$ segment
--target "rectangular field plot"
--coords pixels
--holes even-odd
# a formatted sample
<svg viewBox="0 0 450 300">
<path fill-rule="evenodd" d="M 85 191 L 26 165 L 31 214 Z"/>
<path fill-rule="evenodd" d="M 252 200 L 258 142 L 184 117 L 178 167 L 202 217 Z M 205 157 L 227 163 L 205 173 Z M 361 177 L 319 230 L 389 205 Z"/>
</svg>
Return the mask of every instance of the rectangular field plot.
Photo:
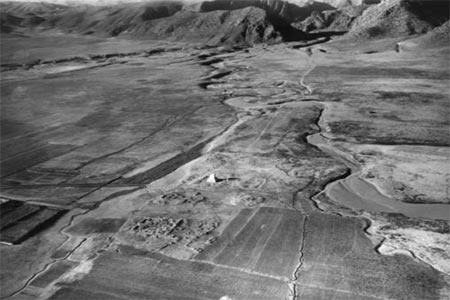
<svg viewBox="0 0 450 300">
<path fill-rule="evenodd" d="M 275 276 L 283 276 L 290 278 L 298 263 L 299 255 L 299 251 L 303 238 L 302 234 L 303 230 L 304 216 L 297 211 L 285 209 L 266 207 L 262 207 L 253 214 L 251 210 L 245 209 L 230 223 L 219 239 L 204 251 L 197 256 L 196 259 L 211 261 L 218 264 L 232 266 Z"/>
<path fill-rule="evenodd" d="M 44 185 L 16 186 L 12 186 L 1 189 L 2 195 L 6 198 L 19 199 L 29 201 L 35 201 L 53 206 L 57 206 L 63 208 L 70 208 L 70 205 L 74 203 L 83 196 L 98 188 L 96 185 L 85 184 L 87 185 L 73 186 Z"/>
<path fill-rule="evenodd" d="M 17 244 L 49 225 L 50 225 L 66 212 L 66 210 L 57 209 L 31 204 L 24 203 L 17 201 L 12 200 L 0 204 L 0 213 L 1 217 L 0 221 L 1 225 L 0 232 L 0 242 L 7 244 Z"/>
<path fill-rule="evenodd" d="M 0 230 L 2 230 L 7 227 L 12 225 L 17 222 L 17 221 L 27 217 L 27 216 L 31 215 L 41 209 L 40 206 L 24 204 L 26 205 L 22 205 L 16 209 L 4 215 L 3 216 L 3 212 L 0 221 Z"/>
<path fill-rule="evenodd" d="M 124 253 L 129 251 L 122 251 L 121 254 L 106 252 L 102 254 L 95 260 L 94 265 L 90 272 L 79 281 L 62 286 L 50 299 L 54 300 L 89 299 L 181 299 L 185 300 L 220 299 L 225 296 L 235 299 L 248 299 L 269 300 L 285 299 L 288 293 L 288 286 L 286 282 L 263 276 L 255 275 L 202 262 L 181 261 L 154 253 Z"/>
<path fill-rule="evenodd" d="M 5 158 L 0 164 L 2 177 L 10 175 L 19 171 L 24 170 L 28 168 L 56 157 L 68 152 L 69 152 L 77 147 L 73 145 L 47 145 L 40 148 L 32 149 L 28 151 L 9 158 Z"/>
</svg>

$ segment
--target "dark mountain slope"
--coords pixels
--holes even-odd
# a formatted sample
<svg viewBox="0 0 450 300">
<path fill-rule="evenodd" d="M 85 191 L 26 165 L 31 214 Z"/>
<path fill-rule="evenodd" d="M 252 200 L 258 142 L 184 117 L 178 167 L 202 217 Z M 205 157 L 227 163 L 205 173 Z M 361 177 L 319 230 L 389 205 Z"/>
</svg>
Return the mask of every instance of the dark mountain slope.
<svg viewBox="0 0 450 300">
<path fill-rule="evenodd" d="M 6 12 L 1 12 L 0 15 L 0 32 L 3 33 L 10 33 L 12 32 L 22 23 L 23 19 Z"/>
<path fill-rule="evenodd" d="M 401 50 L 420 49 L 428 49 L 433 48 L 448 47 L 450 44 L 450 20 L 440 26 L 435 28 L 431 31 L 424 35 L 411 39 L 401 42 L 399 46 Z M 448 60 L 446 63 L 449 64 Z"/>
<path fill-rule="evenodd" d="M 11 2 L 0 2 L 0 29 L 2 33 L 11 33 L 15 31 L 36 26 L 46 21 L 47 18 L 53 14 L 58 14 L 69 8 L 65 6 L 47 3 L 37 3 L 29 2 L 31 3 Z"/>
<path fill-rule="evenodd" d="M 295 29 L 281 19 L 273 16 L 269 17 L 264 10 L 253 7 L 247 7 L 247 8 L 229 11 L 215 11 L 200 13 L 183 10 L 170 17 L 149 22 L 140 26 L 136 26 L 127 34 L 140 36 L 145 35 L 160 38 L 169 38 L 196 41 L 204 41 L 210 44 L 252 44 L 264 42 L 274 42 L 298 40 L 303 40 L 308 38 L 307 34 Z"/>
<path fill-rule="evenodd" d="M 299 6 L 285 1 L 277 0 L 218 0 L 214 1 L 207 1 L 188 6 L 187 9 L 199 12 L 209 12 L 219 10 L 233 10 L 240 9 L 252 6 L 260 8 L 266 11 L 269 15 L 277 16 L 289 23 L 301 21 L 310 16 L 313 11 L 317 11 L 320 12 L 326 10 L 334 9 L 334 7 L 326 3 L 309 1 L 304 4 L 305 5 Z"/>
</svg>

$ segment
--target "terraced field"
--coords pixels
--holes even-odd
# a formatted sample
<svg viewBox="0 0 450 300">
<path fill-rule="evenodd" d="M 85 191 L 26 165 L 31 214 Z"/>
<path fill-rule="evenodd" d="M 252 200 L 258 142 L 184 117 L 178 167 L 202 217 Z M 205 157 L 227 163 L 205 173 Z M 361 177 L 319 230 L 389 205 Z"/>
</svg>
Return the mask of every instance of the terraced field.
<svg viewBox="0 0 450 300">
<path fill-rule="evenodd" d="M 23 202 L 12 200 L 1 202 L 0 206 L 1 210 L 0 239 L 0 243 L 11 244 L 16 244 L 21 242 L 38 230 L 49 226 L 66 212 L 65 210 L 32 204 L 24 204 Z"/>
</svg>

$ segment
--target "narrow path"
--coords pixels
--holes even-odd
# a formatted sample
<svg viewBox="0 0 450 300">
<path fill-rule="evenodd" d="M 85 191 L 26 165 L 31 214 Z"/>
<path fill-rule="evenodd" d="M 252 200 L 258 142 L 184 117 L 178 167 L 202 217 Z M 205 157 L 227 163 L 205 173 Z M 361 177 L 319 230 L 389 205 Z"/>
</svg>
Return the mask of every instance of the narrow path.
<svg viewBox="0 0 450 300">
<path fill-rule="evenodd" d="M 253 147 L 262 137 L 266 132 L 267 130 L 272 124 L 275 118 L 275 114 L 272 114 L 267 122 L 266 126 L 262 129 L 258 136 L 254 139 L 252 143 L 251 142 L 245 150 L 245 152 L 249 152 Z"/>
</svg>

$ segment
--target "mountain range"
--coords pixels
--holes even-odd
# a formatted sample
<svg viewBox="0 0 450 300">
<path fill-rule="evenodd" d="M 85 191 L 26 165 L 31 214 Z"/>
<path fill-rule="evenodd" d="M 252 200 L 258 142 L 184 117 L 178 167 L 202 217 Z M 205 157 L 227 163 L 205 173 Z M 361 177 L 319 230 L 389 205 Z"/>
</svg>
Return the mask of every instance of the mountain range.
<svg viewBox="0 0 450 300">
<path fill-rule="evenodd" d="M 5 1 L 0 1 L 1 2 L 28 2 L 49 3 L 74 6 L 82 4 L 86 4 L 96 6 L 104 6 L 122 4 L 128 4 L 132 1 L 120 0 L 9 0 Z M 341 7 L 349 5 L 353 5 L 372 4 L 381 2 L 381 0 L 285 0 L 288 2 L 297 6 L 304 6 L 309 4 L 313 2 L 319 2 L 323 3 L 328 4 L 334 7 Z M 164 2 L 181 1 L 185 4 L 191 4 L 204 2 L 204 0 L 165 0 Z M 150 4 L 158 2 L 162 2 L 161 0 L 133 0 L 132 3 L 143 3 Z M 280 2 L 276 0 L 262 0 L 259 2 L 264 2 L 268 3 L 273 2 Z"/>
<path fill-rule="evenodd" d="M 347 32 L 347 37 L 361 39 L 420 34 L 425 33 L 445 23 L 449 18 L 449 2 L 445 0 L 418 1 L 406 0 L 325 0 L 318 1 L 304 0 L 287 1 L 277 0 L 226 0 L 204 1 L 177 1 L 154 1 L 100 5 L 74 5 L 71 1 L 43 2 L 0 2 L 0 22 L 2 34 L 19 34 L 24 35 L 52 30 L 85 35 L 106 36 L 118 36 L 130 38 L 167 39 L 204 42 L 210 44 L 242 44 L 269 43 L 312 39 L 322 34 L 327 36 L 336 32 Z"/>
</svg>

